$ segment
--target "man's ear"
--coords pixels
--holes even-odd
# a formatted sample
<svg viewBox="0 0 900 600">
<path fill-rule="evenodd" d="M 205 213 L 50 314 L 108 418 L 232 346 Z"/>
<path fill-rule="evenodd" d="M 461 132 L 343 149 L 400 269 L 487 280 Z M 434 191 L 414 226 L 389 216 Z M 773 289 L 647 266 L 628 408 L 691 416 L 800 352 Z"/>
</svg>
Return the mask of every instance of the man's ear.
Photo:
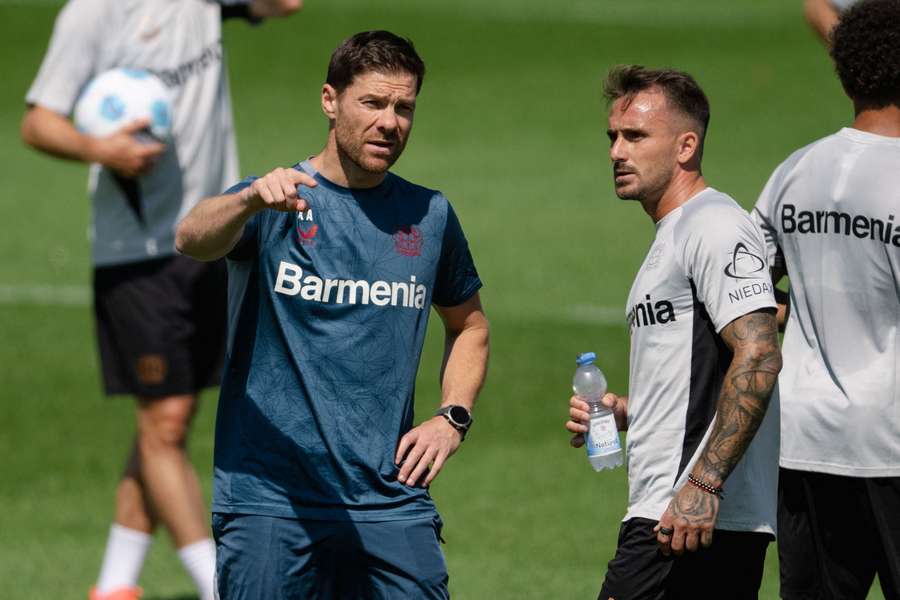
<svg viewBox="0 0 900 600">
<path fill-rule="evenodd" d="M 330 120 L 334 120 L 336 117 L 338 92 L 330 84 L 324 83 L 321 93 L 321 103 L 322 109 L 325 114 Z"/>
<path fill-rule="evenodd" d="M 695 161 L 699 164 L 701 153 L 701 143 L 699 134 L 694 131 L 686 131 L 678 136 L 677 141 L 677 161 L 684 166 Z"/>
</svg>

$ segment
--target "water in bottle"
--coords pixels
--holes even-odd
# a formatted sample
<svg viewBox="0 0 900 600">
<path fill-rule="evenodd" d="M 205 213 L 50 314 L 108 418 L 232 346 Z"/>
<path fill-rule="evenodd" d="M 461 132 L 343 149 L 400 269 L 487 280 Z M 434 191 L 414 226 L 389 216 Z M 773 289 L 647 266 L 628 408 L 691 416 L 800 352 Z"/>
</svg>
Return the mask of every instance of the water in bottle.
<svg viewBox="0 0 900 600">
<path fill-rule="evenodd" d="M 588 403 L 590 418 L 589 430 L 585 435 L 586 449 L 589 460 L 595 471 L 620 466 L 623 462 L 622 452 L 617 428 L 612 410 L 604 406 L 601 401 L 607 390 L 607 382 L 602 372 L 594 363 L 596 356 L 592 351 L 579 355 L 576 361 L 578 366 L 573 379 L 573 390 L 575 394 Z"/>
</svg>

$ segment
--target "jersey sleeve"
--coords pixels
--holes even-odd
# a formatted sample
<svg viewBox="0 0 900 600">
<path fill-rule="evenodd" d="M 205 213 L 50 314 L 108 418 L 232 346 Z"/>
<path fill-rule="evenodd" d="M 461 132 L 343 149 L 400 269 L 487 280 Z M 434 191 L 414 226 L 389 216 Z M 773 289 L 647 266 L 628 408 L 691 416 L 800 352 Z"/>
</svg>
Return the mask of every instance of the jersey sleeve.
<svg viewBox="0 0 900 600">
<path fill-rule="evenodd" d="M 109 4 L 99 0 L 69 0 L 57 16 L 50 42 L 37 76 L 26 95 L 27 105 L 38 105 L 66 116 L 70 114 L 83 88 L 96 73 L 101 44 L 110 22 Z"/>
<path fill-rule="evenodd" d="M 683 249 L 682 261 L 687 275 L 694 285 L 697 298 L 704 305 L 717 333 L 734 319 L 759 309 L 776 307 L 770 275 L 765 256 L 765 245 L 761 231 L 743 210 L 735 207 L 713 207 L 700 219 L 695 217 L 693 226 L 689 226 Z"/>
<path fill-rule="evenodd" d="M 254 259 L 258 254 L 262 215 L 267 211 L 259 211 L 252 216 L 245 224 L 243 228 L 241 237 L 235 245 L 227 255 L 229 260 L 245 261 Z M 244 179 L 224 192 L 224 195 L 235 194 L 250 186 L 257 177 L 251 176 Z"/>
<path fill-rule="evenodd" d="M 775 224 L 778 199 L 781 178 L 780 167 L 772 175 L 760 195 L 751 213 L 751 218 L 763 233 L 765 244 L 765 253 L 768 266 L 782 271 L 785 266 L 784 257 L 778 237 L 778 231 Z"/>
<path fill-rule="evenodd" d="M 452 207 L 448 204 L 447 209 L 447 215 L 433 296 L 433 303 L 439 306 L 451 307 L 461 304 L 470 298 L 483 286 L 479 277 L 459 220 Z"/>
</svg>

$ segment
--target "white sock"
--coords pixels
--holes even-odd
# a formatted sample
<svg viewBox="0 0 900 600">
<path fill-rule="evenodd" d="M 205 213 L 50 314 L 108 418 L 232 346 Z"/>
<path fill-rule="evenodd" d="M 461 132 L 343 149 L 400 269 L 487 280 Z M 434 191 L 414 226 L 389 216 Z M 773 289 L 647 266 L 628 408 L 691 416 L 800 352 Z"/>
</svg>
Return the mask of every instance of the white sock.
<svg viewBox="0 0 900 600">
<path fill-rule="evenodd" d="M 197 587 L 201 600 L 214 600 L 214 579 L 216 564 L 215 544 L 212 539 L 206 538 L 183 547 L 178 550 L 178 556 Z"/>
<path fill-rule="evenodd" d="M 99 592 L 106 593 L 122 587 L 132 587 L 137 585 L 141 570 L 153 537 L 148 533 L 128 528 L 113 522 L 111 526 L 99 577 L 96 586 Z"/>
</svg>

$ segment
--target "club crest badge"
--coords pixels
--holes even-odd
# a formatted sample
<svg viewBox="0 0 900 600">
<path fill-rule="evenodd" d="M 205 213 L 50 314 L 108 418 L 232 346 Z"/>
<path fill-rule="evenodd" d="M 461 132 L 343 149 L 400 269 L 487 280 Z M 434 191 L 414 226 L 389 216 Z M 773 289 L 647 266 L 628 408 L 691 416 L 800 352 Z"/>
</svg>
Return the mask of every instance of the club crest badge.
<svg viewBox="0 0 900 600">
<path fill-rule="evenodd" d="M 396 252 L 401 255 L 406 256 L 420 256 L 423 242 L 423 236 L 420 230 L 414 226 L 410 225 L 399 226 L 393 236 Z"/>
<path fill-rule="evenodd" d="M 664 244 L 659 244 L 654 248 L 648 256 L 645 263 L 645 270 L 651 270 L 655 268 L 660 264 L 664 251 Z"/>
</svg>

